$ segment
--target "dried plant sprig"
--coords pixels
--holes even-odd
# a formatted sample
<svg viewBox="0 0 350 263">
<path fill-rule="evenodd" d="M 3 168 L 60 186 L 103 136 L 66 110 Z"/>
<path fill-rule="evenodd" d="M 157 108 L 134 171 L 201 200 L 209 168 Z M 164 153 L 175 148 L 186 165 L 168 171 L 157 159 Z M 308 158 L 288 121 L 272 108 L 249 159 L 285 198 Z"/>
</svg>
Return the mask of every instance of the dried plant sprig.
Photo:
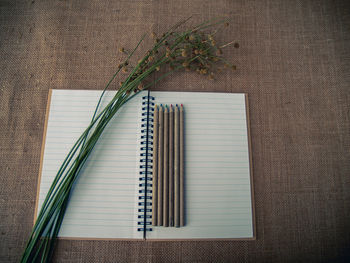
<svg viewBox="0 0 350 263">
<path fill-rule="evenodd" d="M 155 44 L 133 68 L 129 65 L 132 56 L 145 37 L 141 39 L 133 51 L 129 53 L 122 47 L 118 50 L 128 56 L 118 67 L 116 72 L 107 84 L 100 97 L 89 125 L 73 146 L 60 167 L 43 203 L 22 256 L 21 262 L 48 262 L 52 255 L 56 238 L 63 220 L 73 185 L 85 163 L 108 123 L 121 107 L 141 90 L 147 89 L 176 70 L 184 69 L 188 71 L 196 71 L 203 75 L 208 75 L 209 79 L 214 79 L 215 66 L 220 63 L 234 67 L 222 57 L 216 54 L 222 49 L 217 46 L 212 34 L 205 33 L 204 30 L 219 24 L 227 25 L 225 20 L 217 21 L 207 21 L 191 29 L 181 32 L 176 32 L 179 26 L 185 23 L 187 19 L 173 26 L 170 30 L 158 38 L 153 32 L 152 36 L 155 40 Z M 100 105 L 105 92 L 120 71 L 127 72 L 131 69 L 131 71 L 124 81 L 120 83 L 120 87 L 113 98 L 104 109 L 99 112 Z M 166 71 L 150 83 L 146 84 L 151 74 L 166 67 Z"/>
</svg>

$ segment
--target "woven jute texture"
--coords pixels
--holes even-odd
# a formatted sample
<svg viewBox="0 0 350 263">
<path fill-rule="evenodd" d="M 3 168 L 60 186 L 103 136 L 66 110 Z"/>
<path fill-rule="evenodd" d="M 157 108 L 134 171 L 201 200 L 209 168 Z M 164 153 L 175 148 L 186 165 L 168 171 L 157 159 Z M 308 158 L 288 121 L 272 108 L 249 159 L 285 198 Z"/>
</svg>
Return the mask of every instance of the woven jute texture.
<svg viewBox="0 0 350 263">
<path fill-rule="evenodd" d="M 230 26 L 218 32 L 216 36 L 218 42 L 239 41 L 240 48 L 225 48 L 225 56 L 237 66 L 237 71 L 226 71 L 216 76 L 215 82 L 192 73 L 178 73 L 158 84 L 156 90 L 239 92 L 245 92 L 249 94 L 257 237 L 256 241 L 180 241 L 166 242 L 120 241 L 84 241 L 58 240 L 53 262 L 344 262 L 349 260 L 350 230 L 350 11 L 348 1 L 326 1 L 245 0 L 141 1 L 86 1 L 23 1 L 1 0 L 0 5 L 0 223 L 0 262 L 18 262 L 31 230 L 35 202 L 47 97 L 49 88 L 72 89 L 103 89 L 122 57 L 118 51 L 119 47 L 134 47 L 143 34 L 153 31 L 159 34 L 178 21 L 192 15 L 189 26 L 216 17 L 231 17 Z M 152 40 L 146 40 L 141 49 L 144 54 Z M 119 80 L 110 88 L 117 88 Z"/>
</svg>

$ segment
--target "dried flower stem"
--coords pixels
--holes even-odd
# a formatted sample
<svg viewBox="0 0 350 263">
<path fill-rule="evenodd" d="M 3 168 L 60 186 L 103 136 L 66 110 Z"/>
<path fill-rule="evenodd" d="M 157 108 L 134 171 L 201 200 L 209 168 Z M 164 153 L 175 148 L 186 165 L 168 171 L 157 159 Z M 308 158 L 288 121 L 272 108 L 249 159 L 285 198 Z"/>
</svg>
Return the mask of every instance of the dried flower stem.
<svg viewBox="0 0 350 263">
<path fill-rule="evenodd" d="M 231 41 L 233 42 L 230 42 L 219 47 L 222 48 L 229 46 L 233 44 L 236 44 L 236 41 Z"/>
</svg>

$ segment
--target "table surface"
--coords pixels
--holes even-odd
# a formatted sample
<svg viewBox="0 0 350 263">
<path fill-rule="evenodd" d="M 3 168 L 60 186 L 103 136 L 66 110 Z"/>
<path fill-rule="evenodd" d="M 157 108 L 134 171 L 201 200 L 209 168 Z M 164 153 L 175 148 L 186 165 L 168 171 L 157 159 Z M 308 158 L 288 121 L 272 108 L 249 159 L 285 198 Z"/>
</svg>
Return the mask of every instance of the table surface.
<svg viewBox="0 0 350 263">
<path fill-rule="evenodd" d="M 241 45 L 238 49 L 226 48 L 224 55 L 238 67 L 236 71 L 226 71 L 216 76 L 215 82 L 189 72 L 176 74 L 157 85 L 156 90 L 242 92 L 249 93 L 257 237 L 257 241 L 189 241 L 175 242 L 107 241 L 77 241 L 59 240 L 54 257 L 55 262 L 267 262 L 341 262 L 349 259 L 350 231 L 350 113 L 350 8 L 346 1 L 300 1 L 266 0 L 228 1 L 224 0 L 164 1 L 34 1 L 0 1 L 0 8 L 0 148 L 0 219 L 0 262 L 18 262 L 31 229 L 35 202 L 47 97 L 49 88 L 72 89 L 102 89 L 115 70 L 122 56 L 118 52 L 119 47 L 133 47 L 145 32 L 162 32 L 181 19 L 194 15 L 188 26 L 216 17 L 229 17 L 232 21 L 229 27 L 217 33 L 218 41 L 223 43 L 235 40 Z M 141 49 L 145 51 L 151 42 L 147 40 Z M 118 80 L 111 88 L 118 87 Z"/>
</svg>

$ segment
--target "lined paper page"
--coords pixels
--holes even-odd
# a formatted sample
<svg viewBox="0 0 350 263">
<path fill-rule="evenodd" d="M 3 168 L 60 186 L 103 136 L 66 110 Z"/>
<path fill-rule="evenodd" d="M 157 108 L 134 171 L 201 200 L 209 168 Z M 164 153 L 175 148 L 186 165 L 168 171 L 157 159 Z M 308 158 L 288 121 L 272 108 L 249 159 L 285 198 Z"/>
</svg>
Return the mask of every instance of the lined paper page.
<svg viewBox="0 0 350 263">
<path fill-rule="evenodd" d="M 186 225 L 180 228 L 168 227 L 154 227 L 152 231 L 147 233 L 147 239 L 183 239 L 206 238 L 253 238 L 253 223 L 248 142 L 245 101 L 245 94 L 173 92 L 151 92 L 156 104 L 184 104 L 185 124 L 185 214 Z"/>
<path fill-rule="evenodd" d="M 91 238 L 142 238 L 142 232 L 137 232 L 137 212 L 139 147 L 141 106 L 141 93 L 125 104 L 112 119 L 97 143 L 77 181 L 66 212 L 59 236 L 64 237 Z M 43 166 L 40 186 L 39 203 L 40 207 L 53 180 L 63 160 L 75 142 L 88 125 L 98 101 L 101 91 L 73 90 L 53 90 L 51 100 L 43 160 Z M 107 92 L 103 101 L 103 105 L 107 104 L 116 92 Z"/>
</svg>

